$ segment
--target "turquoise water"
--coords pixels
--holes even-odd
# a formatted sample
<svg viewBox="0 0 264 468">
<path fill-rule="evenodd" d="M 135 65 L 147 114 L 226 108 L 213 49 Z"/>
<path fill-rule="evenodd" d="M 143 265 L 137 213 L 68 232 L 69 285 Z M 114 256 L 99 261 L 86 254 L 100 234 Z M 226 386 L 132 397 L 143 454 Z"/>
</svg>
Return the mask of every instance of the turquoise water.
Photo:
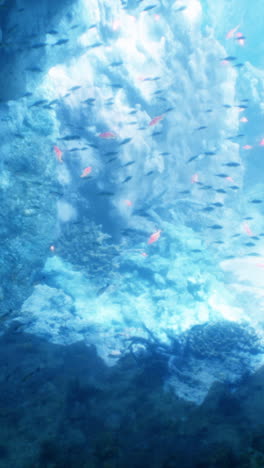
<svg viewBox="0 0 264 468">
<path fill-rule="evenodd" d="M 262 4 L 222 0 L 217 3 L 204 0 L 156 1 L 83 0 L 68 2 L 3 2 L 0 13 L 2 78 L 0 95 L 1 143 L 1 170 L 0 177 L 2 254 L 0 267 L 2 282 L 0 291 L 3 334 L 10 326 L 54 346 L 70 347 L 81 341 L 88 350 L 93 345 L 105 366 L 114 367 L 132 356 L 137 363 L 156 352 L 164 364 L 163 388 L 192 403 L 202 404 L 213 382 L 233 385 L 263 365 L 264 261 L 263 182 L 264 157 Z"/>
</svg>

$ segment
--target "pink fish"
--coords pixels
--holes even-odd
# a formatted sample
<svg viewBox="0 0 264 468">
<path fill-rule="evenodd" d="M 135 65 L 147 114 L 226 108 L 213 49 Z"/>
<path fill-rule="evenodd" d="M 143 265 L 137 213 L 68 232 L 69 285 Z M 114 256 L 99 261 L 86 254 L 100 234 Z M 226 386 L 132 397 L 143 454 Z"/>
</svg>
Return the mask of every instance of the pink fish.
<svg viewBox="0 0 264 468">
<path fill-rule="evenodd" d="M 246 123 L 247 121 L 248 123 L 248 119 L 246 117 L 242 117 L 240 120 L 240 122 Z"/>
<path fill-rule="evenodd" d="M 148 255 L 146 252 L 142 252 L 141 255 L 145 257 L 149 256 Z"/>
<path fill-rule="evenodd" d="M 240 26 L 241 25 L 237 25 L 237 26 L 229 31 L 228 32 L 226 35 L 226 39 L 228 39 L 233 38 L 236 32 Z"/>
<path fill-rule="evenodd" d="M 54 150 L 56 154 L 56 156 L 58 160 L 58 161 L 62 163 L 63 162 L 62 158 L 63 152 L 56 146 L 54 146 Z"/>
<path fill-rule="evenodd" d="M 160 237 L 161 230 L 159 230 L 157 231 L 150 236 L 148 240 L 148 244 L 151 244 L 157 241 Z"/>
<path fill-rule="evenodd" d="M 129 200 L 124 200 L 124 203 L 128 206 L 132 206 L 132 202 Z"/>
<path fill-rule="evenodd" d="M 264 146 L 264 137 L 260 142 L 259 144 L 260 146 Z"/>
<path fill-rule="evenodd" d="M 245 231 L 248 236 L 253 236 L 253 234 L 248 224 L 249 223 L 244 223 L 243 226 L 244 231 Z"/>
<path fill-rule="evenodd" d="M 55 246 L 53 245 L 50 246 L 50 251 L 54 252 L 55 250 Z"/>
<path fill-rule="evenodd" d="M 247 150 L 254 148 L 250 145 L 244 145 L 242 148 L 246 150 Z"/>
<path fill-rule="evenodd" d="M 195 174 L 191 177 L 191 183 L 194 184 L 192 183 L 197 183 L 199 180 L 199 176 L 197 173 Z"/>
<path fill-rule="evenodd" d="M 92 169 L 93 168 L 89 166 L 89 167 L 84 168 L 82 174 L 79 176 L 82 177 L 82 178 L 87 176 L 91 173 Z"/>
<path fill-rule="evenodd" d="M 264 263 L 256 263 L 255 265 L 261 268 L 264 268 Z"/>
<path fill-rule="evenodd" d="M 245 42 L 244 36 L 243 33 L 239 32 L 237 32 L 236 35 L 237 40 L 239 45 L 244 46 Z"/>
<path fill-rule="evenodd" d="M 105 139 L 112 139 L 116 138 L 116 134 L 115 134 L 112 132 L 102 132 L 104 133 L 100 133 L 99 136 L 100 138 Z"/>
<path fill-rule="evenodd" d="M 153 126 L 157 124 L 159 122 L 165 117 L 161 115 L 162 116 L 157 116 L 152 119 L 149 123 L 149 126 Z"/>
<path fill-rule="evenodd" d="M 232 177 L 228 176 L 227 175 L 226 180 L 228 180 L 230 182 L 235 183 L 234 179 Z"/>
</svg>

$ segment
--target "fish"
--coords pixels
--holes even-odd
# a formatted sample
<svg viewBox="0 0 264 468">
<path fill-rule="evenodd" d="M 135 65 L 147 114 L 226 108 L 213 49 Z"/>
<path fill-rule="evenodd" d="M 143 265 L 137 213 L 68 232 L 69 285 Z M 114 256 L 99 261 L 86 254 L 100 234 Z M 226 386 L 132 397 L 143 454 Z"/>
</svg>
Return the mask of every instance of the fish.
<svg viewBox="0 0 264 468">
<path fill-rule="evenodd" d="M 216 202 L 211 204 L 217 207 L 223 207 L 224 205 L 224 204 L 220 202 Z"/>
<path fill-rule="evenodd" d="M 43 100 L 39 100 L 33 103 L 30 107 L 31 109 L 31 107 L 35 107 L 40 106 L 47 103 L 49 101 L 45 99 Z"/>
<path fill-rule="evenodd" d="M 218 230 L 223 229 L 223 226 L 218 224 L 212 224 L 214 225 L 206 226 L 211 229 Z"/>
<path fill-rule="evenodd" d="M 239 63 L 233 66 L 236 66 L 234 67 L 240 68 L 244 66 L 244 64 L 243 63 Z"/>
<path fill-rule="evenodd" d="M 128 176 L 121 182 L 124 183 L 125 183 L 129 181 L 133 178 L 132 176 Z"/>
<path fill-rule="evenodd" d="M 81 137 L 77 135 L 67 135 L 64 137 L 59 138 L 59 140 L 69 141 L 73 140 L 77 140 L 81 139 Z"/>
<path fill-rule="evenodd" d="M 99 42 L 96 42 L 88 46 L 87 49 L 91 49 L 103 46 L 103 43 L 98 41 Z"/>
<path fill-rule="evenodd" d="M 246 246 L 248 247 L 251 247 L 256 245 L 256 244 L 252 242 L 248 242 L 246 243 L 242 244 Z"/>
<path fill-rule="evenodd" d="M 96 297 L 99 297 L 109 288 L 110 284 L 111 283 L 107 283 L 107 284 L 99 289 L 96 294 Z"/>
<path fill-rule="evenodd" d="M 106 162 L 108 164 L 118 159 L 117 157 L 114 157 L 112 158 Z"/>
<path fill-rule="evenodd" d="M 46 33 L 50 35 L 54 35 L 58 34 L 58 31 L 55 30 L 51 30 Z"/>
<path fill-rule="evenodd" d="M 233 185 L 229 187 L 233 190 L 238 190 L 239 188 L 239 186 L 235 185 Z"/>
<path fill-rule="evenodd" d="M 213 175 L 221 178 L 227 178 L 228 176 L 229 175 L 222 173 L 218 173 L 220 174 L 215 174 Z"/>
<path fill-rule="evenodd" d="M 199 154 L 194 156 L 192 156 L 189 160 L 188 158 L 187 163 L 189 163 L 193 161 L 199 157 L 201 155 Z"/>
<path fill-rule="evenodd" d="M 77 86 L 79 85 L 75 86 L 74 86 L 69 89 L 69 91 L 73 91 L 72 92 L 82 88 L 82 86 Z"/>
<path fill-rule="evenodd" d="M 35 49 L 44 47 L 48 45 L 47 43 L 41 42 L 42 43 L 38 43 L 31 46 L 31 48 Z"/>
<path fill-rule="evenodd" d="M 126 138 L 120 142 L 119 145 L 124 145 L 128 143 L 133 139 L 131 138 Z"/>
<path fill-rule="evenodd" d="M 192 183 L 197 183 L 199 179 L 199 175 L 197 173 L 195 174 L 191 177 L 191 183 L 194 184 Z"/>
<path fill-rule="evenodd" d="M 24 376 L 21 380 L 21 382 L 25 382 L 26 381 L 35 374 L 35 373 L 40 371 L 40 367 L 37 368 L 30 372 L 24 375 Z"/>
<path fill-rule="evenodd" d="M 56 154 L 56 156 L 58 160 L 58 161 L 62 163 L 63 161 L 62 159 L 63 153 L 56 145 L 53 147 Z"/>
<path fill-rule="evenodd" d="M 237 60 L 237 57 L 233 56 L 228 56 L 222 59 L 224 61 L 233 61 Z"/>
<path fill-rule="evenodd" d="M 126 204 L 128 206 L 132 206 L 133 203 L 131 203 L 133 202 L 127 199 L 125 201 L 124 199 L 124 204 Z"/>
<path fill-rule="evenodd" d="M 236 27 L 228 31 L 226 35 L 226 39 L 229 39 L 234 37 L 236 32 L 240 26 L 241 25 L 237 25 Z"/>
<path fill-rule="evenodd" d="M 86 177 L 91 173 L 92 169 L 92 167 L 90 166 L 85 168 L 84 167 L 82 174 L 80 176 L 81 178 Z"/>
<path fill-rule="evenodd" d="M 250 228 L 248 224 L 249 223 L 244 223 L 243 226 L 243 228 L 245 232 L 248 236 L 253 236 L 253 233 Z"/>
<path fill-rule="evenodd" d="M 218 193 L 223 193 L 223 194 L 227 193 L 226 190 L 222 189 L 216 189 L 215 191 Z"/>
<path fill-rule="evenodd" d="M 204 208 L 200 211 L 207 212 L 212 212 L 214 209 L 214 207 L 209 206 Z"/>
<path fill-rule="evenodd" d="M 61 45 L 67 44 L 66 43 L 70 40 L 68 39 L 61 39 L 59 40 L 53 44 L 52 45 L 52 46 Z"/>
<path fill-rule="evenodd" d="M 25 93 L 22 97 L 22 98 L 27 97 L 29 97 L 33 95 L 33 93 L 32 92 L 29 92 Z"/>
<path fill-rule="evenodd" d="M 212 185 L 204 185 L 200 187 L 199 186 L 199 190 L 208 190 L 213 189 Z M 200 184 L 202 183 L 197 183 Z"/>
<path fill-rule="evenodd" d="M 160 122 L 162 119 L 163 121 L 164 116 L 162 115 L 158 116 L 157 116 L 152 119 L 149 123 L 149 126 L 153 126 Z"/>
<path fill-rule="evenodd" d="M 199 131 L 205 129 L 209 127 L 206 126 L 201 126 L 195 129 L 195 130 Z"/>
<path fill-rule="evenodd" d="M 185 10 L 186 8 L 187 10 L 187 6 L 183 6 L 179 7 L 179 8 L 174 11 L 176 12 L 180 12 Z"/>
<path fill-rule="evenodd" d="M 106 139 L 114 139 L 116 138 L 116 134 L 112 132 L 102 132 L 104 133 L 100 133 L 99 136 L 98 134 L 99 138 Z"/>
<path fill-rule="evenodd" d="M 122 166 L 121 165 L 122 168 L 127 167 L 131 165 L 135 164 L 135 160 L 131 161 L 130 161 L 125 164 Z"/>
<path fill-rule="evenodd" d="M 176 108 L 174 107 L 170 107 L 166 109 L 162 112 L 165 113 L 163 114 L 171 112 Z"/>
<path fill-rule="evenodd" d="M 257 204 L 263 203 L 262 202 L 262 200 L 258 199 L 254 199 L 250 201 L 250 203 Z"/>
<path fill-rule="evenodd" d="M 59 100 L 57 99 L 55 99 L 49 102 L 49 104 L 50 106 L 55 104 L 58 103 Z"/>
<path fill-rule="evenodd" d="M 85 100 L 80 102 L 87 104 L 92 104 L 97 100 L 94 98 L 88 98 Z"/>
<path fill-rule="evenodd" d="M 148 240 L 148 244 L 151 244 L 157 241 L 160 237 L 161 230 L 159 230 L 157 231 L 150 236 Z"/>
<path fill-rule="evenodd" d="M 262 139 L 261 140 L 259 143 L 260 146 L 264 146 L 264 138 Z"/>
<path fill-rule="evenodd" d="M 124 88 L 124 85 L 120 83 L 115 83 L 108 85 L 112 88 L 120 89 Z"/>
<path fill-rule="evenodd" d="M 118 154 L 118 152 L 116 151 L 111 151 L 103 154 L 105 155 L 103 156 L 114 156 Z"/>
<path fill-rule="evenodd" d="M 102 196 L 114 196 L 115 194 L 114 192 L 106 191 L 100 191 L 102 192 L 98 192 L 97 195 Z"/>
<path fill-rule="evenodd" d="M 230 162 L 222 164 L 223 166 L 232 167 L 236 167 L 240 166 L 240 163 L 234 162 Z"/>
<path fill-rule="evenodd" d="M 242 148 L 246 150 L 252 149 L 254 147 L 250 145 L 244 145 Z"/>
<path fill-rule="evenodd" d="M 230 182 L 234 183 L 235 182 L 233 178 L 229 176 L 226 176 L 226 180 L 228 180 Z"/>
<path fill-rule="evenodd" d="M 153 5 L 155 4 L 151 5 L 150 5 L 146 7 L 142 10 L 144 12 L 149 11 L 157 7 L 157 5 Z"/>
<path fill-rule="evenodd" d="M 151 171 L 150 171 L 143 175 L 148 176 L 149 176 L 155 173 L 154 172 L 152 169 Z"/>
<path fill-rule="evenodd" d="M 110 66 L 115 67 L 119 67 L 119 66 L 123 65 L 123 61 L 115 61 L 117 62 L 112 62 L 110 65 Z"/>
<path fill-rule="evenodd" d="M 217 153 L 212 151 L 209 151 L 202 153 L 207 156 L 217 155 L 215 154 Z"/>
</svg>

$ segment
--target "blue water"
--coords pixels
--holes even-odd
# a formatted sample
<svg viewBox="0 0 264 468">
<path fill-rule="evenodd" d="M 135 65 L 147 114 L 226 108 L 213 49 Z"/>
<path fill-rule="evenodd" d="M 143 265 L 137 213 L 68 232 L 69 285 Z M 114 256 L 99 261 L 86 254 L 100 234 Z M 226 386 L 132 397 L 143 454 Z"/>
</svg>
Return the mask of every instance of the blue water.
<svg viewBox="0 0 264 468">
<path fill-rule="evenodd" d="M 2 0 L 0 13 L 2 78 L 1 83 L 1 171 L 0 175 L 2 260 L 0 265 L 3 282 L 0 290 L 3 333 L 19 322 L 18 330 L 53 346 L 71 347 L 82 341 L 88 351 L 92 345 L 105 366 L 111 368 L 132 357 L 136 363 L 156 353 L 162 361 L 162 388 L 190 403 L 202 404 L 214 382 L 231 385 L 263 366 L 264 259 L 263 182 L 264 156 L 262 4 L 221 0 L 217 4 L 208 0 L 148 1 L 81 0 L 69 2 L 20 2 L 10 5 Z"/>
</svg>

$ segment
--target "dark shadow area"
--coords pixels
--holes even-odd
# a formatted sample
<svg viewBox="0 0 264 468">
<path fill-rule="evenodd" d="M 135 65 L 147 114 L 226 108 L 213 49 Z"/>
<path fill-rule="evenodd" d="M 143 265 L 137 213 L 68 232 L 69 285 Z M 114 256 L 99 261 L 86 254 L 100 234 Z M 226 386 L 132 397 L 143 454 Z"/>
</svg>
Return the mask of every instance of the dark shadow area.
<svg viewBox="0 0 264 468">
<path fill-rule="evenodd" d="M 156 363 L 146 356 L 141 360 L 135 360 L 132 354 L 124 357 L 112 367 L 107 367 L 97 354 L 93 346 L 88 347 L 82 342 L 66 347 L 52 344 L 31 335 L 19 332 L 13 327 L 0 338 L 0 442 L 0 467 L 7 468 L 124 468 L 141 468 L 149 466 L 156 468 L 200 468 L 264 466 L 264 450 L 262 441 L 264 408 L 263 400 L 264 380 L 264 369 L 245 379 L 234 392 L 227 385 L 215 384 L 202 405 L 198 406 L 178 398 L 174 393 L 163 391 L 164 372 L 161 361 L 155 369 Z"/>
</svg>

